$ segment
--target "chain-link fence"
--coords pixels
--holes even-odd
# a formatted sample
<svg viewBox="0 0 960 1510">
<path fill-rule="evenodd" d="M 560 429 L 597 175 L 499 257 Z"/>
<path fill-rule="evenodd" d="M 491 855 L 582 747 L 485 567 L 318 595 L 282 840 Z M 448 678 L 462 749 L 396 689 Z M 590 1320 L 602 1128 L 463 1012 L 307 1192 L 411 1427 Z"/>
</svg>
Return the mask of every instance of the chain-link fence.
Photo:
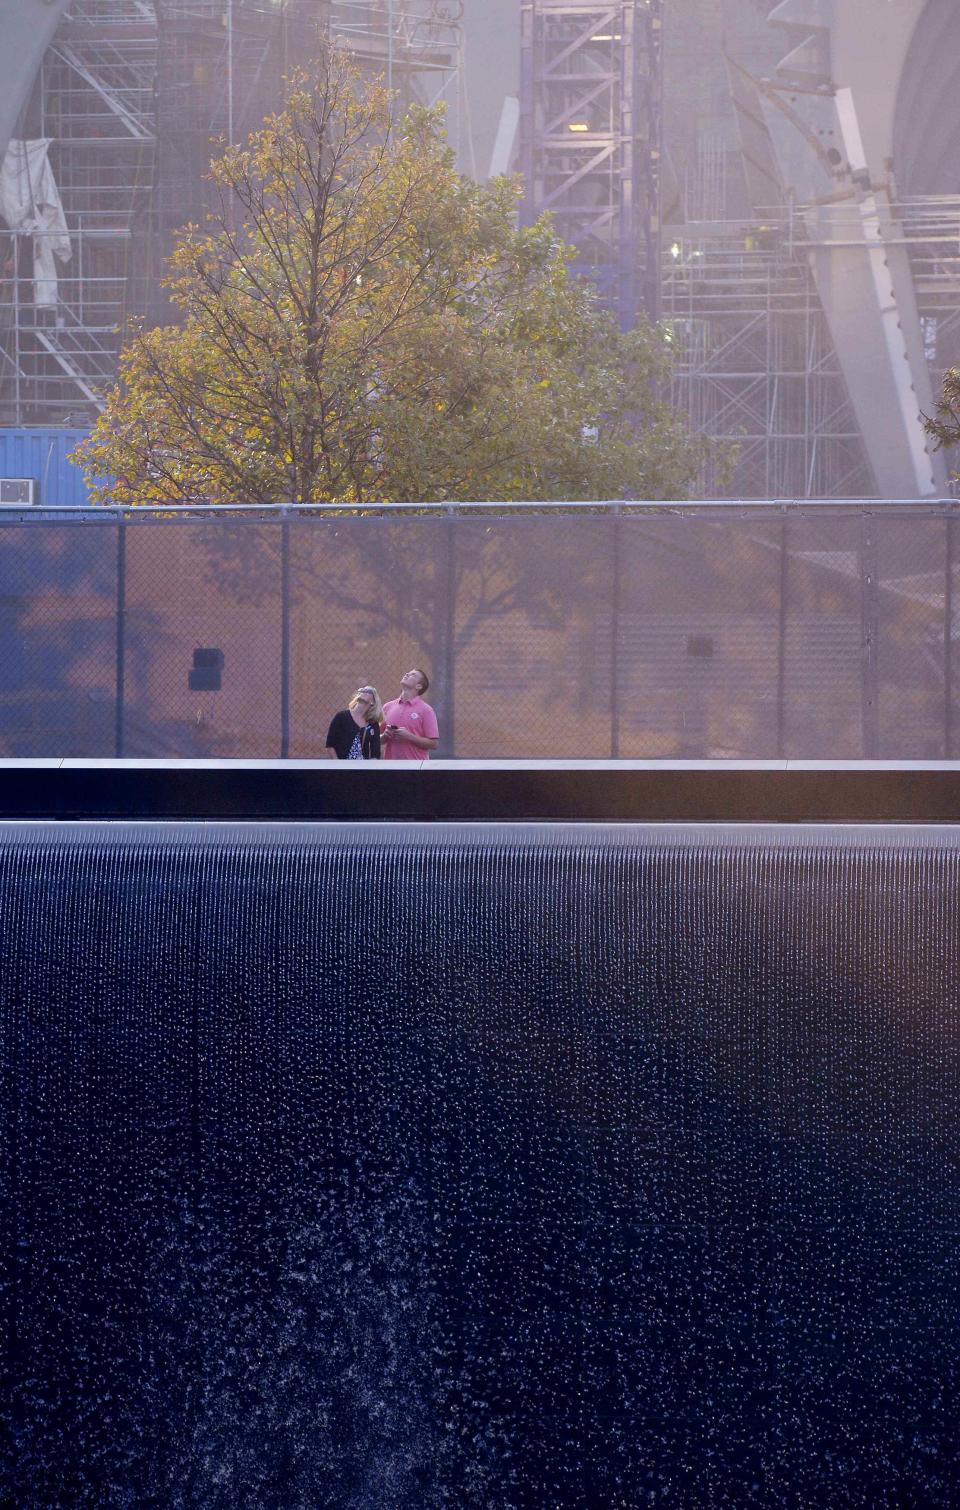
<svg viewBox="0 0 960 1510">
<path fill-rule="evenodd" d="M 957 753 L 955 647 L 959 635 L 957 505 L 928 504 L 507 505 L 373 509 L 0 510 L 0 755 L 261 758 L 322 756 L 328 721 L 358 686 L 372 681 L 386 699 L 411 665 L 427 669 L 441 730 L 440 755 L 474 758 L 744 757 L 951 758 Z"/>
</svg>

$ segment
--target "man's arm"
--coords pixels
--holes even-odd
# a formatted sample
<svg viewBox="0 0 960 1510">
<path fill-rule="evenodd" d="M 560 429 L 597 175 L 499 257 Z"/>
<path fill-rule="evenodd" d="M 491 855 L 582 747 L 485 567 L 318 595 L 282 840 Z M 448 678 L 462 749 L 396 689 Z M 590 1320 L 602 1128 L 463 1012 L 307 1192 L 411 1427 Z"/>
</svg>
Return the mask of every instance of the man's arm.
<svg viewBox="0 0 960 1510">
<path fill-rule="evenodd" d="M 428 750 L 435 749 L 440 741 L 437 737 L 429 737 L 417 734 L 404 728 L 400 727 L 387 736 L 399 741 L 412 743 L 417 747 Z"/>
<path fill-rule="evenodd" d="M 430 751 L 436 748 L 439 742 L 439 730 L 435 710 L 429 705 L 425 705 L 423 712 L 423 734 L 418 737 L 418 743 L 425 751 Z"/>
<path fill-rule="evenodd" d="M 433 751 L 439 743 L 439 731 L 435 711 L 428 705 L 424 705 L 422 719 L 425 733 L 420 734 L 404 729 L 398 729 L 393 737 L 401 737 L 406 741 L 425 751 Z"/>
</svg>

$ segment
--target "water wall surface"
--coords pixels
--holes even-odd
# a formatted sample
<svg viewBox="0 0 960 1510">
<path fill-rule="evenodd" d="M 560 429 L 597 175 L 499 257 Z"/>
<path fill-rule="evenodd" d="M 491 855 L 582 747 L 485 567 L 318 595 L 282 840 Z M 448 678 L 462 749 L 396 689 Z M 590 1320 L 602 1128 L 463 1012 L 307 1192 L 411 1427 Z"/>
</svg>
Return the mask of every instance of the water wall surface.
<svg viewBox="0 0 960 1510">
<path fill-rule="evenodd" d="M 0 825 L 0 911 L 7 1363 L 3 1503 L 32 1506 L 320 1507 L 947 1506 L 957 1503 L 960 1038 L 960 837 L 952 830 L 554 825 Z"/>
</svg>

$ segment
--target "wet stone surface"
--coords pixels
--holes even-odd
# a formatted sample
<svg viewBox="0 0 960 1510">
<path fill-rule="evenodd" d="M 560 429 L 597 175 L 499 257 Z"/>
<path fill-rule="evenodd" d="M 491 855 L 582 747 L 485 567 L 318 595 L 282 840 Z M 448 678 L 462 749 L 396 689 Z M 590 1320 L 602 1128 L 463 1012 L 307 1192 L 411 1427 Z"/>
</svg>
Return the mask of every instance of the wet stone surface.
<svg viewBox="0 0 960 1510">
<path fill-rule="evenodd" d="M 957 1464 L 960 1042 L 960 847 L 817 837 L 806 846 L 620 833 L 491 833 L 488 841 L 412 830 L 381 843 L 342 831 L 31 831 L 24 825 L 0 842 L 6 1312 L 11 1326 L 2 1503 L 23 1506 L 317 1508 L 322 1507 L 949 1506 L 960 1502 Z"/>
</svg>

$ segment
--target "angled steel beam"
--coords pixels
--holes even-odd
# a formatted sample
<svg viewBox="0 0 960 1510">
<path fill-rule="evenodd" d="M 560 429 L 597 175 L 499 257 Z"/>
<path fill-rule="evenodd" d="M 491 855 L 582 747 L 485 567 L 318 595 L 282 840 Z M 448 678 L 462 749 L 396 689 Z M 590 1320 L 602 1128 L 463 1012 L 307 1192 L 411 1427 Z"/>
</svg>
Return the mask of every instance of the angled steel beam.
<svg viewBox="0 0 960 1510">
<path fill-rule="evenodd" d="M 2 30 L 3 47 L 0 51 L 0 162 L 4 158 L 10 138 L 15 135 L 18 117 L 28 101 L 43 57 L 69 4 L 69 0 L 5 0 L 3 7 Z"/>
<path fill-rule="evenodd" d="M 923 344 L 915 283 L 889 171 L 896 151 L 892 132 L 898 80 L 925 0 L 909 0 L 878 13 L 864 0 L 784 0 L 771 12 L 771 21 L 786 28 L 792 48 L 774 79 L 760 88 L 760 100 L 785 187 L 800 209 L 808 240 L 808 255 L 827 323 L 881 496 L 936 497 L 946 492 L 947 478 L 942 456 L 929 451 L 921 417 L 932 410 L 933 394 Z M 798 72 L 804 72 L 810 88 L 797 88 Z"/>
<path fill-rule="evenodd" d="M 143 124 L 126 106 L 120 97 L 119 91 L 106 82 L 96 71 L 91 69 L 74 48 L 67 44 L 56 44 L 53 51 L 69 65 L 79 77 L 98 93 L 108 107 L 120 120 L 132 136 L 140 140 L 150 140 L 154 133 Z"/>
</svg>

